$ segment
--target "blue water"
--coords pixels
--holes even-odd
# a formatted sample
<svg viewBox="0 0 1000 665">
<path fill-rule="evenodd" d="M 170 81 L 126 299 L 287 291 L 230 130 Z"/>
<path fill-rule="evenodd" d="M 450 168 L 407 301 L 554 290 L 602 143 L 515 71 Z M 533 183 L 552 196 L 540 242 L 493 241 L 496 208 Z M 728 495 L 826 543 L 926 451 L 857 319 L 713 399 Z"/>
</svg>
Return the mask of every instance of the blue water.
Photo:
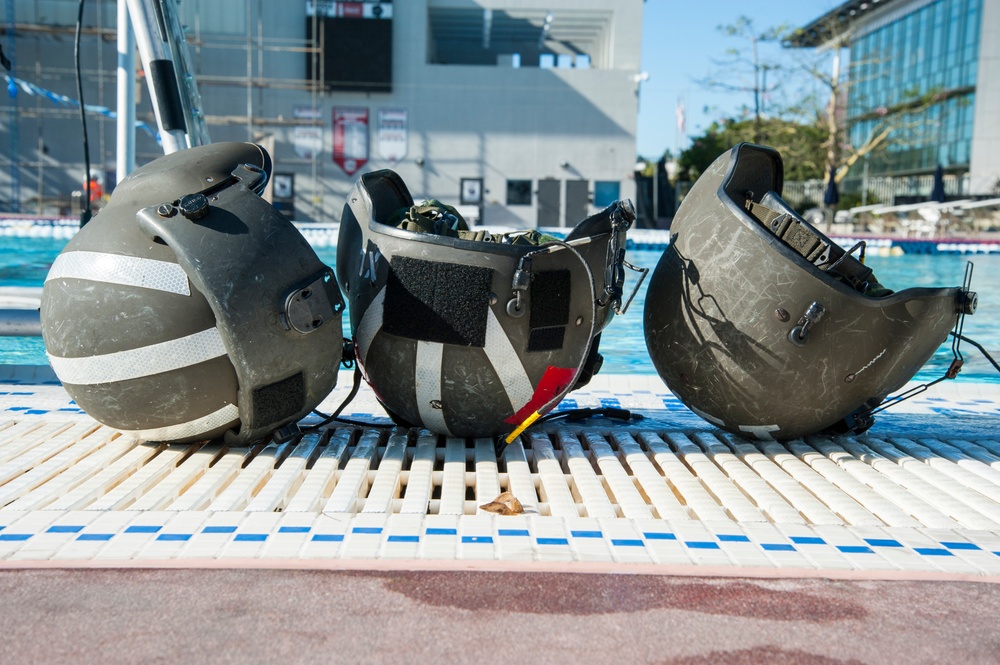
<svg viewBox="0 0 1000 665">
<path fill-rule="evenodd" d="M 961 284 L 968 259 L 974 260 L 973 290 L 978 292 L 980 300 L 977 314 L 966 318 L 964 334 L 982 344 L 996 360 L 1000 358 L 1000 255 L 910 255 L 888 257 L 869 256 L 867 262 L 884 285 L 897 290 L 913 286 L 955 286 Z M 625 315 L 615 317 L 602 336 L 601 351 L 606 359 L 601 373 L 630 374 L 655 374 L 645 347 L 642 325 L 646 287 L 644 283 Z M 67 241 L 47 238 L 22 238 L 0 237 L 0 286 L 40 286 L 52 262 Z M 0 364 L 43 364 L 47 363 L 41 338 L 0 337 Z M 966 360 L 961 377 L 983 381 L 1000 382 L 1000 375 L 976 348 L 963 344 L 962 350 Z M 940 377 L 952 362 L 950 342 L 943 346 L 915 378 L 928 380 Z M 628 252 L 628 260 L 638 266 L 654 268 L 661 254 L 661 250 L 633 249 Z M 317 248 L 320 259 L 332 266 L 335 260 L 335 247 Z M 627 287 L 634 283 L 635 274 L 629 272 Z"/>
</svg>

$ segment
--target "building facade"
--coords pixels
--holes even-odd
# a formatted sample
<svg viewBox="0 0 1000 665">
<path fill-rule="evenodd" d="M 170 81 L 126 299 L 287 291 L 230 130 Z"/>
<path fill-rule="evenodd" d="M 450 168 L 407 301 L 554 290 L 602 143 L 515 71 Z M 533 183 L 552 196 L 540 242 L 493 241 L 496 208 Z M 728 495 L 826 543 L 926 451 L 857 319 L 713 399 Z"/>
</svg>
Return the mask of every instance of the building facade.
<svg viewBox="0 0 1000 665">
<path fill-rule="evenodd" d="M 870 176 L 917 176 L 933 173 L 938 165 L 967 184 L 969 190 L 958 194 L 986 195 L 1000 193 L 1000 33 L 1000 0 L 850 0 L 803 27 L 792 41 L 792 45 L 848 49 L 850 61 L 846 116 L 850 143 L 858 147 L 872 134 L 884 128 L 887 115 L 897 119 L 890 146 L 866 160 Z"/>
<path fill-rule="evenodd" d="M 346 194 L 363 171 L 385 168 L 396 169 L 417 199 L 434 198 L 459 206 L 465 214 L 486 224 L 521 227 L 571 225 L 617 198 L 632 197 L 643 0 L 367 0 L 363 2 L 328 0 L 181 0 L 179 14 L 211 141 L 260 141 L 271 150 L 275 165 L 274 197 L 297 221 L 338 221 Z M 44 91 L 8 96 L 0 115 L 11 150 L 0 170 L 0 199 L 7 209 L 26 209 L 70 189 L 79 189 L 84 175 L 78 111 L 45 94 L 76 99 L 71 43 L 77 0 L 6 0 L 5 48 L 17 55 L 12 75 Z M 81 53 L 86 104 L 115 109 L 115 1 L 95 0 L 86 6 Z M 113 181 L 116 153 L 114 120 L 98 109 L 88 114 L 93 165 Z M 139 165 L 163 153 L 151 134 L 138 131 L 135 158 Z M 138 119 L 155 127 L 143 84 L 138 87 Z"/>
</svg>

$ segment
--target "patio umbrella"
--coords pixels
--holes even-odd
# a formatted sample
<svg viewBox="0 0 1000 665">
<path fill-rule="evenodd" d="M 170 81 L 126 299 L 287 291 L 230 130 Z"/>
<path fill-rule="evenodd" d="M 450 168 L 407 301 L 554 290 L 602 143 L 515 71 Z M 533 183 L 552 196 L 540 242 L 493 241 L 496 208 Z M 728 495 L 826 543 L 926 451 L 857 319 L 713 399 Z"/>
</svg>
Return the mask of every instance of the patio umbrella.
<svg viewBox="0 0 1000 665">
<path fill-rule="evenodd" d="M 828 183 L 824 193 L 823 202 L 826 207 L 835 207 L 839 201 L 839 194 L 835 178 L 836 172 L 835 166 L 830 168 Z"/>
<path fill-rule="evenodd" d="M 935 202 L 942 203 L 945 201 L 944 185 L 943 178 L 943 169 L 940 163 L 938 164 L 934 172 L 932 189 L 930 197 L 930 200 Z"/>
</svg>

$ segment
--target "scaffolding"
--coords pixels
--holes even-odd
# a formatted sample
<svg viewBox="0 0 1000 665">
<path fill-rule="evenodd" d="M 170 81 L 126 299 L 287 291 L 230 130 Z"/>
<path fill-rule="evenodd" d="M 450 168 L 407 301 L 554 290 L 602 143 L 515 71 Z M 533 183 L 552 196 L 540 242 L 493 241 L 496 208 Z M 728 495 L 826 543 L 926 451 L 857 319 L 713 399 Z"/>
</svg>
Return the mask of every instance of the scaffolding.
<svg viewBox="0 0 1000 665">
<path fill-rule="evenodd" d="M 75 94 L 75 72 L 66 47 L 72 43 L 75 26 L 67 23 L 68 11 L 46 16 L 43 7 L 77 3 L 36 0 L 5 0 L 4 40 L 6 54 L 21 53 L 35 61 L 31 73 L 9 71 L 6 125 L 9 145 L 3 170 L 9 185 L 8 201 L 0 201 L 0 210 L 11 212 L 25 211 L 39 215 L 74 214 L 84 173 Z M 224 90 L 228 98 L 235 89 L 245 91 L 244 113 L 231 112 L 237 107 L 226 104 L 225 112 L 203 113 L 202 118 L 209 131 L 218 126 L 223 140 L 265 141 L 273 128 L 322 125 L 319 118 L 300 118 L 271 113 L 268 98 L 287 90 L 307 95 L 308 104 L 317 107 L 322 81 L 321 32 L 294 39 L 272 35 L 263 0 L 184 0 L 177 27 L 183 26 L 190 58 L 190 73 L 177 77 L 180 88 L 197 85 L 208 98 Z M 105 191 L 110 191 L 116 181 L 117 149 L 121 139 L 110 125 L 122 107 L 115 108 L 120 92 L 116 85 L 118 16 L 115 0 L 97 0 L 88 4 L 81 31 L 82 76 L 89 121 L 97 120 L 93 139 L 96 169 L 106 178 Z M 317 57 L 309 79 L 265 74 L 267 60 L 277 53 Z M 147 66 L 136 68 L 136 122 L 155 126 L 156 118 L 147 80 Z M 238 5 L 245 17 L 238 34 L 221 34 L 210 22 Z M 142 135 L 134 145 L 134 161 L 142 164 L 164 153 L 164 148 L 151 136 Z M 314 185 L 310 200 L 320 204 L 324 194 L 315 185 L 323 175 L 316 155 L 311 159 L 284 159 L 300 169 L 308 169 Z M 131 10 L 133 5 L 173 5 L 173 0 L 128 0 Z M 33 192 L 22 199 L 21 180 L 33 183 Z M 25 132 L 38 138 L 31 147 L 20 145 Z M 243 68 L 219 67 L 220 61 L 230 65 L 238 58 Z M 17 91 L 35 103 L 18 103 Z M 231 129 L 245 127 L 245 135 L 236 136 Z M 178 52 L 170 54 L 176 62 Z"/>
</svg>

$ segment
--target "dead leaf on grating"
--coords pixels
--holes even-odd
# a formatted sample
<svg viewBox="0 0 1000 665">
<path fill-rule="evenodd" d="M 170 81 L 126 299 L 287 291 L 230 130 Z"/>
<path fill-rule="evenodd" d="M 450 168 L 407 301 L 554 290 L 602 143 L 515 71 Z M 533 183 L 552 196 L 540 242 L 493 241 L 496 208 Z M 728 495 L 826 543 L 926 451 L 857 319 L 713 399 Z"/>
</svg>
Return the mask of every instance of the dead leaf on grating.
<svg viewBox="0 0 1000 665">
<path fill-rule="evenodd" d="M 516 515 L 524 512 L 523 506 L 517 498 L 509 491 L 505 491 L 489 503 L 480 506 L 481 509 L 487 512 L 495 513 L 501 515 Z"/>
</svg>

